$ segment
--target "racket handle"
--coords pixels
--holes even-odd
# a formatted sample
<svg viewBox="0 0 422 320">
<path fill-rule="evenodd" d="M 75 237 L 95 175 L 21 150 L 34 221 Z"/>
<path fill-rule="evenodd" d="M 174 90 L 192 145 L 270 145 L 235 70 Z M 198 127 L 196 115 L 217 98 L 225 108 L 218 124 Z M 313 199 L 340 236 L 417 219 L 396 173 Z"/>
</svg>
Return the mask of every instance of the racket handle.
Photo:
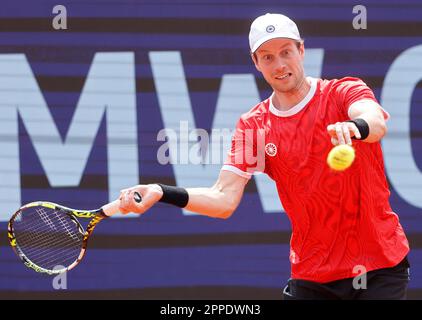
<svg viewBox="0 0 422 320">
<path fill-rule="evenodd" d="M 110 217 L 111 216 L 121 211 L 119 209 L 120 204 L 120 200 L 116 200 L 112 202 L 107 204 L 102 207 L 104 214 Z M 137 192 L 135 192 L 134 195 L 134 200 L 138 203 L 139 203 L 143 200 L 142 199 L 141 195 Z"/>
<path fill-rule="evenodd" d="M 120 200 L 116 200 L 103 206 L 102 209 L 105 215 L 109 216 L 109 217 L 121 211 L 119 209 L 120 204 Z"/>
</svg>

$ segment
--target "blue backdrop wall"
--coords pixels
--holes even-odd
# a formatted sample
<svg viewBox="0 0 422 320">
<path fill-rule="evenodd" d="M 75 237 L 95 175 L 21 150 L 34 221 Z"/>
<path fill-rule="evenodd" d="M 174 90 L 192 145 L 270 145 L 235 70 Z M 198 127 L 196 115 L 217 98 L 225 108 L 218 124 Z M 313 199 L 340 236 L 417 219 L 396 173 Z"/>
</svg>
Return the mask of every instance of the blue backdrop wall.
<svg viewBox="0 0 422 320">
<path fill-rule="evenodd" d="M 160 204 L 144 215 L 113 218 L 101 224 L 96 231 L 84 262 L 67 275 L 66 290 L 54 290 L 54 279 L 26 269 L 16 258 L 7 243 L 7 219 L 21 204 L 36 200 L 48 200 L 76 208 L 95 208 L 116 197 L 120 189 L 133 184 L 157 182 L 187 186 L 207 186 L 215 182 L 228 141 L 223 142 L 213 164 L 194 164 L 195 153 L 186 161 L 184 156 L 194 149 L 195 138 L 189 142 L 185 150 L 167 135 L 171 130 L 179 136 L 195 129 L 214 130 L 232 130 L 239 115 L 272 93 L 252 64 L 248 52 L 248 26 L 256 16 L 268 12 L 284 13 L 296 21 L 305 40 L 306 54 L 305 68 L 308 74 L 325 78 L 360 77 L 372 88 L 381 104 L 390 112 L 389 133 L 383 142 L 386 171 L 391 189 L 391 204 L 399 216 L 411 243 L 410 261 L 412 265 L 409 297 L 422 299 L 422 65 L 422 3 L 416 0 L 398 1 L 361 1 L 367 12 L 367 29 L 355 29 L 352 22 L 358 13 L 353 13 L 354 1 L 282 1 L 228 0 L 122 1 L 112 0 L 60 1 L 67 12 L 67 29 L 53 29 L 55 0 L 4 0 L 0 12 L 0 297 L 33 298 L 45 297 L 56 298 L 233 298 L 280 299 L 282 287 L 289 276 L 289 248 L 290 224 L 277 198 L 274 185 L 264 176 L 255 177 L 249 184 L 241 204 L 229 220 L 220 220 L 192 215 L 175 208 Z M 164 145 L 170 147 L 171 163 L 163 164 L 157 158 Z M 209 150 L 217 143 L 214 138 Z"/>
</svg>

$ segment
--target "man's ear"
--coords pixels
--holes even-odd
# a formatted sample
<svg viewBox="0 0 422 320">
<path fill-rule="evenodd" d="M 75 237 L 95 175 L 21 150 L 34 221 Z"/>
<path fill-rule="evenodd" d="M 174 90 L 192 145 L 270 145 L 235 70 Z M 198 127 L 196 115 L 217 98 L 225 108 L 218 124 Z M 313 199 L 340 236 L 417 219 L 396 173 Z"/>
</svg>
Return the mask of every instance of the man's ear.
<svg viewBox="0 0 422 320">
<path fill-rule="evenodd" d="M 251 53 L 251 57 L 257 70 L 261 72 L 258 62 L 258 59 L 256 54 L 255 53 Z"/>
<path fill-rule="evenodd" d="M 305 53 L 304 42 L 301 42 L 299 49 L 300 57 L 301 55 L 301 60 L 304 61 L 305 55 Z"/>
</svg>

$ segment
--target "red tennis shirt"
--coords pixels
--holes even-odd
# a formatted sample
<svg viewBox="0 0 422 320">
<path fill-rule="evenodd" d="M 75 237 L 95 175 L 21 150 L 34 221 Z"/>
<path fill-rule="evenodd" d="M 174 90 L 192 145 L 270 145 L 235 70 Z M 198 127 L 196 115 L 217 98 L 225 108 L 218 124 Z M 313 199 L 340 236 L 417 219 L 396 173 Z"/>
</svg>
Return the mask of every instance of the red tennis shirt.
<svg viewBox="0 0 422 320">
<path fill-rule="evenodd" d="M 273 106 L 271 96 L 240 117 L 232 141 L 232 146 L 222 170 L 228 170 L 248 178 L 255 172 L 264 172 L 275 181 L 280 199 L 292 225 L 292 235 L 290 245 L 291 277 L 295 279 L 303 279 L 322 283 L 356 276 L 362 272 L 362 266 L 368 271 L 395 266 L 406 256 L 409 250 L 409 245 L 397 215 L 393 211 L 389 203 L 389 190 L 384 170 L 383 156 L 380 143 L 369 143 L 353 140 L 356 156 L 355 160 L 350 168 L 341 172 L 332 171 L 326 163 L 327 155 L 333 146 L 326 129 L 328 125 L 350 119 L 348 113 L 349 107 L 355 102 L 368 99 L 377 102 L 372 91 L 361 79 L 349 78 L 329 80 L 308 78 L 311 83 L 311 89 L 303 100 L 288 111 L 280 111 Z M 390 116 L 385 110 L 381 109 L 386 119 Z"/>
</svg>

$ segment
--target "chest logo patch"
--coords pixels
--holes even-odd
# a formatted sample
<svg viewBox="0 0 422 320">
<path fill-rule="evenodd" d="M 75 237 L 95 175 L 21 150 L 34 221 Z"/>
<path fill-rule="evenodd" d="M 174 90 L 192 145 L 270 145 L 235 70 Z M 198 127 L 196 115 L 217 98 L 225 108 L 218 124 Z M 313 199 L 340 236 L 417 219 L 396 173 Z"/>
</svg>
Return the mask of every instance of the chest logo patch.
<svg viewBox="0 0 422 320">
<path fill-rule="evenodd" d="M 277 153 L 277 148 L 275 144 L 273 143 L 267 143 L 265 147 L 265 151 L 268 156 L 274 157 Z"/>
</svg>

